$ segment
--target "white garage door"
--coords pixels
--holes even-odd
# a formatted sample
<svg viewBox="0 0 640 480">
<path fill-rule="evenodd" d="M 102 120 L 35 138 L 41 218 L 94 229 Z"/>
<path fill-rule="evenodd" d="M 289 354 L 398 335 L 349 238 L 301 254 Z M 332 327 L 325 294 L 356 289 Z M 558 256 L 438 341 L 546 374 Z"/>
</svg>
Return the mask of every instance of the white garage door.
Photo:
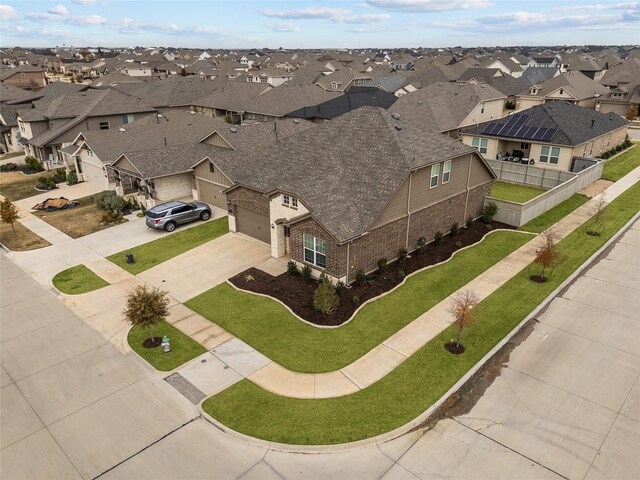
<svg viewBox="0 0 640 480">
<path fill-rule="evenodd" d="M 107 189 L 108 187 L 107 177 L 103 168 L 90 163 L 83 162 L 81 165 L 82 170 L 82 174 L 85 181 L 102 189 Z"/>
</svg>

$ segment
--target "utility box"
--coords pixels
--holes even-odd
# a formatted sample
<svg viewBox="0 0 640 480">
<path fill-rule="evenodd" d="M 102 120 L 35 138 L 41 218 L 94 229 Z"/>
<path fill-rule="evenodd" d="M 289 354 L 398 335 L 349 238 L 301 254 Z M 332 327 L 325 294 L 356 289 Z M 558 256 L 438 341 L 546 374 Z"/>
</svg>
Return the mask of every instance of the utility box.
<svg viewBox="0 0 640 480">
<path fill-rule="evenodd" d="M 125 255 L 127 264 L 131 264 L 135 263 L 134 257 L 132 253 L 126 253 Z"/>
</svg>

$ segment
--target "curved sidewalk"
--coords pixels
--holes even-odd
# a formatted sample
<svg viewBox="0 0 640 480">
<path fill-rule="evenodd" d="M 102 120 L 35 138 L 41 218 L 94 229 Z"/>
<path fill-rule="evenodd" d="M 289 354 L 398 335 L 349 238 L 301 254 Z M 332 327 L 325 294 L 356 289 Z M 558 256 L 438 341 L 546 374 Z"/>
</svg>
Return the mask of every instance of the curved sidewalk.
<svg viewBox="0 0 640 480">
<path fill-rule="evenodd" d="M 286 397 L 308 399 L 330 398 L 348 395 L 363 389 L 382 378 L 451 324 L 452 317 L 448 311 L 453 297 L 458 291 L 473 290 L 481 301 L 534 261 L 536 249 L 540 247 L 542 239 L 539 235 L 534 238 L 393 335 L 363 356 L 346 367 L 332 372 L 317 374 L 305 374 L 291 371 L 272 361 L 239 339 L 233 338 L 210 351 L 216 358 L 237 373 L 222 385 L 218 383 L 202 389 L 208 395 L 216 393 L 245 377 L 267 391 Z M 558 241 L 567 236 L 592 217 L 595 207 L 603 195 L 607 204 L 640 180 L 640 166 L 623 178 L 552 226 Z M 198 375 L 198 370 L 208 368 L 197 359 L 177 370 L 185 373 L 185 377 L 196 378 L 206 382 L 206 375 Z"/>
</svg>

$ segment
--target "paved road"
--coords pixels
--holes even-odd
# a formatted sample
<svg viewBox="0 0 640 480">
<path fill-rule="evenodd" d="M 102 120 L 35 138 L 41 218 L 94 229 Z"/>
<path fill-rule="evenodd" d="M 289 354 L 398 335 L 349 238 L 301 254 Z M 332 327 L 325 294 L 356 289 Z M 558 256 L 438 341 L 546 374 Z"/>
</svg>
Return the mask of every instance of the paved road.
<svg viewBox="0 0 640 480">
<path fill-rule="evenodd" d="M 534 327 L 506 359 L 502 369 L 494 370 L 456 414 L 437 423 L 432 430 L 412 432 L 393 441 L 356 450 L 306 455 L 289 453 L 243 443 L 224 434 L 196 416 L 194 408 L 133 354 L 124 356 L 65 308 L 52 293 L 40 286 L 2 255 L 1 447 L 0 472 L 3 479 L 24 478 L 214 478 L 218 479 L 363 478 L 407 479 L 451 477 L 460 478 L 568 478 L 572 479 L 633 478 L 640 468 L 640 315 L 640 226 L 638 222 L 620 240 L 540 314 Z"/>
</svg>

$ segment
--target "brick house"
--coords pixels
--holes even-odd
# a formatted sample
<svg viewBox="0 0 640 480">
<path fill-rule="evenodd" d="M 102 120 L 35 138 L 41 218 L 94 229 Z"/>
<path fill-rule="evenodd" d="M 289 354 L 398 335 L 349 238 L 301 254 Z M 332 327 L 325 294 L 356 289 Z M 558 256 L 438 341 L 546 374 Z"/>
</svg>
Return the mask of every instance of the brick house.
<svg viewBox="0 0 640 480">
<path fill-rule="evenodd" d="M 4 84 L 27 89 L 36 89 L 41 88 L 47 85 L 47 78 L 43 68 L 29 65 L 22 65 L 15 68 L 3 69 L 0 73 L 0 79 Z"/>
<path fill-rule="evenodd" d="M 358 270 L 373 271 L 379 258 L 396 259 L 400 247 L 412 251 L 421 236 L 431 241 L 437 231 L 447 232 L 455 221 L 461 224 L 469 217 L 477 218 L 481 212 L 484 196 L 489 194 L 495 175 L 475 149 L 438 133 L 421 128 L 381 108 L 362 107 L 326 123 L 278 142 L 264 153 L 227 191 L 230 230 L 248 235 L 270 244 L 273 258 L 290 258 L 301 266 L 309 265 L 316 276 L 323 271 L 334 279 L 352 283 Z"/>
</svg>

